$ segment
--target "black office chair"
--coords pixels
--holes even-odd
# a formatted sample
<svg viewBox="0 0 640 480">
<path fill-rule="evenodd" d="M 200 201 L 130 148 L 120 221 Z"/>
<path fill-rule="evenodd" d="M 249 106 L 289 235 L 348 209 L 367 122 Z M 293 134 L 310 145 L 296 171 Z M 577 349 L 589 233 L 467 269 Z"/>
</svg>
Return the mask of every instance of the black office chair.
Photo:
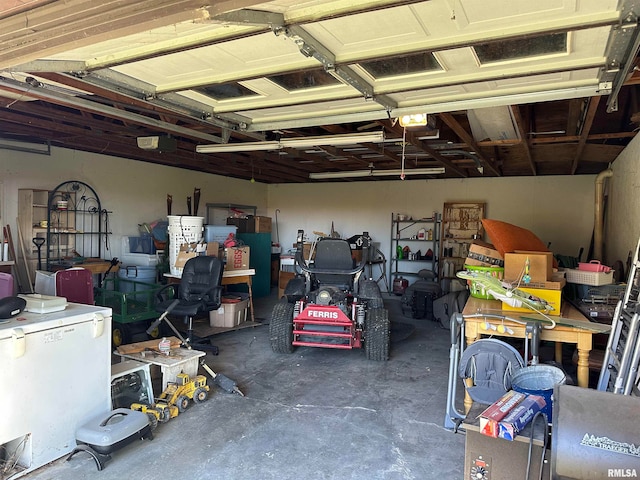
<svg viewBox="0 0 640 480">
<path fill-rule="evenodd" d="M 157 294 L 158 302 L 155 306 L 155 311 L 163 313 L 169 311 L 171 315 L 183 317 L 188 326 L 186 342 L 188 347 L 210 350 L 216 355 L 218 348 L 206 341 L 193 341 L 193 317 L 199 314 L 203 314 L 217 309 L 221 306 L 222 289 L 221 282 L 223 271 L 223 264 L 220 259 L 210 256 L 197 256 L 188 260 L 185 264 L 180 283 L 166 285 Z"/>
</svg>

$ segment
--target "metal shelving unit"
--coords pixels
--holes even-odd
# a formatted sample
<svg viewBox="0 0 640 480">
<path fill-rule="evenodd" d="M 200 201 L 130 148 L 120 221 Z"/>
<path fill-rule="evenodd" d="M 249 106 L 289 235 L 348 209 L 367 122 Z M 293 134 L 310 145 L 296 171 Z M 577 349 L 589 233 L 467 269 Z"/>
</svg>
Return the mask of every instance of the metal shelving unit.
<svg viewBox="0 0 640 480">
<path fill-rule="evenodd" d="M 111 212 L 104 210 L 97 194 L 93 188 L 84 182 L 72 180 L 64 182 L 48 193 L 48 199 L 46 245 L 46 269 L 51 271 L 73 265 L 78 256 L 88 259 L 100 259 L 108 244 L 108 237 L 110 233 L 108 225 L 108 217 Z"/>
<path fill-rule="evenodd" d="M 438 273 L 438 259 L 440 231 L 440 221 L 436 212 L 436 218 L 408 219 L 400 219 L 392 213 L 391 220 L 391 251 L 389 256 L 390 262 L 389 283 L 397 276 L 413 276 L 417 277 L 420 270 L 429 269 L 437 279 Z M 409 247 L 410 251 L 408 258 L 398 258 L 398 246 Z M 431 249 L 431 257 L 427 258 L 427 252 Z M 424 231 L 424 237 L 421 236 Z"/>
</svg>

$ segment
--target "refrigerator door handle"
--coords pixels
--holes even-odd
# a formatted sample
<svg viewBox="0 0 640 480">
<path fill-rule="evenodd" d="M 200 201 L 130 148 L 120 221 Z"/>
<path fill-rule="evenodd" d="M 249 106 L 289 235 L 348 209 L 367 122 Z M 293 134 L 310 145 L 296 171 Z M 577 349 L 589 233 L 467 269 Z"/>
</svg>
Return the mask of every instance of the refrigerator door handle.
<svg viewBox="0 0 640 480">
<path fill-rule="evenodd" d="M 95 314 L 93 322 L 93 338 L 97 338 L 103 335 L 104 333 L 104 326 L 105 320 L 103 315 L 101 314 Z"/>
<path fill-rule="evenodd" d="M 22 357 L 25 353 L 26 349 L 26 337 L 24 332 L 22 328 L 14 328 L 12 331 L 13 353 L 13 357 L 16 358 Z"/>
</svg>

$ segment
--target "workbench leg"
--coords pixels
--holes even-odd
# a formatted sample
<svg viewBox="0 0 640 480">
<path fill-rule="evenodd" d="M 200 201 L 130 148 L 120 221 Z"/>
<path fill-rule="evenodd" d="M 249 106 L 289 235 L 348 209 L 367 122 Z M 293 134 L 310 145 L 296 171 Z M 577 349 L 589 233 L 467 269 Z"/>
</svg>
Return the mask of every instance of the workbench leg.
<svg viewBox="0 0 640 480">
<path fill-rule="evenodd" d="M 561 365 L 562 364 L 563 356 L 563 346 L 562 342 L 557 342 L 556 340 L 555 345 L 555 362 Z"/>
<path fill-rule="evenodd" d="M 465 388 L 464 401 L 464 408 L 465 414 L 468 414 L 473 404 L 473 400 L 469 394 L 467 388 Z M 474 334 L 468 329 L 466 333 L 467 334 L 466 339 L 467 347 L 479 339 L 479 336 L 469 336 Z M 473 386 L 473 379 L 467 377 L 464 381 L 467 387 Z"/>
<path fill-rule="evenodd" d="M 465 387 L 464 404 L 464 411 L 467 415 L 473 405 L 473 401 L 466 388 Z M 470 377 L 464 380 L 464 381 L 467 387 L 472 387 L 473 385 L 473 381 Z"/>
<path fill-rule="evenodd" d="M 578 355 L 577 374 L 577 378 L 578 386 L 588 388 L 589 384 L 589 355 L 591 351 L 579 348 L 577 349 Z"/>
</svg>

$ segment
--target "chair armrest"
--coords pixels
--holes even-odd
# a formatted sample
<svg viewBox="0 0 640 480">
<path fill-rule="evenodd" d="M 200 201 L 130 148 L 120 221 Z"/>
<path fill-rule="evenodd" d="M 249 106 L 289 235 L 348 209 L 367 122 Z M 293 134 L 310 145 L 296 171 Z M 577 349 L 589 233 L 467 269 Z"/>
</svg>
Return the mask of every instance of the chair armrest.
<svg viewBox="0 0 640 480">
<path fill-rule="evenodd" d="M 161 302 L 173 298 L 178 298 L 179 284 L 168 284 L 161 288 L 156 294 L 156 301 Z"/>
<path fill-rule="evenodd" d="M 220 306 L 222 302 L 222 295 L 223 287 L 219 285 L 219 286 L 214 287 L 206 292 L 203 296 L 206 300 L 206 302 L 209 306 L 213 305 Z"/>
</svg>

